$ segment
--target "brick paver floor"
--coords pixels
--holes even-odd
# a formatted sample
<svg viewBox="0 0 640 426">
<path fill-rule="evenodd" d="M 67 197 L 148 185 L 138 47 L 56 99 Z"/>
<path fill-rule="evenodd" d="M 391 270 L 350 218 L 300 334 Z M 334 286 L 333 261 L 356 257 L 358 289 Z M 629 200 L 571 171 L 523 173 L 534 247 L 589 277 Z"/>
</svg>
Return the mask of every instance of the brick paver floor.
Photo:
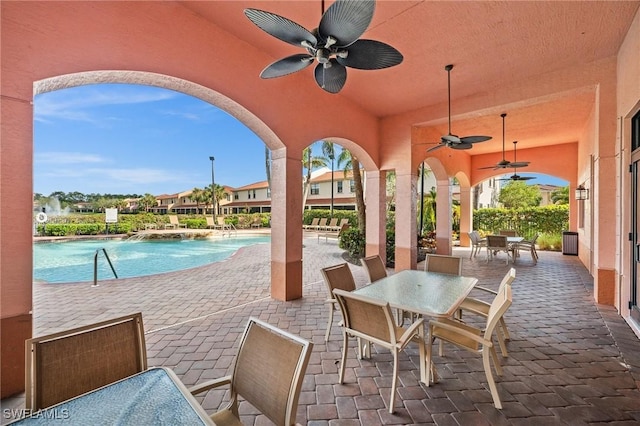
<svg viewBox="0 0 640 426">
<path fill-rule="evenodd" d="M 344 385 L 336 384 L 342 342 L 340 327 L 335 323 L 328 343 L 323 342 L 327 318 L 326 291 L 319 269 L 345 261 L 335 240 L 317 242 L 315 236 L 304 240 L 303 298 L 285 303 L 269 298 L 270 272 L 270 249 L 268 244 L 245 247 L 228 260 L 191 270 L 146 277 L 103 281 L 98 288 L 88 283 L 64 284 L 34 284 L 34 335 L 41 335 L 138 311 L 144 316 L 149 365 L 171 367 L 187 386 L 229 373 L 238 339 L 249 316 L 258 317 L 315 343 L 299 402 L 298 423 L 316 426 L 327 425 L 429 424 L 446 425 L 535 425 L 640 424 L 640 341 L 613 308 L 594 304 L 592 293 L 592 279 L 577 258 L 543 251 L 536 266 L 526 254 L 517 260 L 517 277 L 513 285 L 513 304 L 505 317 L 511 334 L 508 359 L 500 357 L 505 375 L 495 378 L 504 409 L 495 409 L 487 386 L 480 357 L 445 344 L 445 357 L 434 357 L 441 382 L 428 387 L 419 382 L 418 345 L 413 344 L 401 354 L 395 414 L 389 414 L 386 407 L 391 386 L 392 358 L 388 351 L 374 348 L 371 359 L 357 360 L 354 347 L 350 348 Z M 463 257 L 463 274 L 478 277 L 480 285 L 496 288 L 509 268 L 500 257 L 486 264 L 484 254 L 470 261 L 468 248 L 454 248 L 454 254 Z M 209 412 L 225 403 L 226 390 L 213 390 L 198 399 Z M 240 405 L 245 425 L 260 425 L 269 423 L 247 404 Z M 23 395 L 2 400 L 2 408 L 24 408 Z M 365 274 L 360 266 L 350 265 L 359 287 L 366 284 Z M 470 315 L 464 320 L 478 321 Z"/>
</svg>

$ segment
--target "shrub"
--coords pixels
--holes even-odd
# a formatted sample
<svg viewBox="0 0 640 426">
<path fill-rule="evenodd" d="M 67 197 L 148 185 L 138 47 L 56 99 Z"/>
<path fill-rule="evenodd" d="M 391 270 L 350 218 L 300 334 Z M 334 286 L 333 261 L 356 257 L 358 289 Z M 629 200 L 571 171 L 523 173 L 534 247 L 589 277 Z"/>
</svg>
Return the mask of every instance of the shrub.
<svg viewBox="0 0 640 426">
<path fill-rule="evenodd" d="M 517 233 L 527 239 L 531 239 L 535 233 L 543 233 L 551 235 L 560 235 L 562 231 L 568 229 L 569 223 L 569 209 L 568 205 L 549 205 L 551 206 L 520 208 L 519 209 L 487 208 L 474 210 L 473 217 L 473 229 L 478 230 L 481 235 L 496 233 L 502 229 L 515 229 Z"/>
<path fill-rule="evenodd" d="M 540 250 L 557 251 L 562 251 L 562 234 L 550 234 L 542 233 L 539 237 L 536 244 Z"/>
<path fill-rule="evenodd" d="M 365 236 L 359 229 L 355 228 L 350 228 L 340 233 L 339 243 L 339 247 L 347 251 L 350 257 L 355 258 L 359 258 L 364 256 L 365 250 Z"/>
<path fill-rule="evenodd" d="M 180 222 L 184 224 L 185 224 L 187 228 L 192 229 L 203 229 L 207 227 L 207 223 L 205 218 L 187 218 L 189 219 L 184 219 Z"/>
</svg>

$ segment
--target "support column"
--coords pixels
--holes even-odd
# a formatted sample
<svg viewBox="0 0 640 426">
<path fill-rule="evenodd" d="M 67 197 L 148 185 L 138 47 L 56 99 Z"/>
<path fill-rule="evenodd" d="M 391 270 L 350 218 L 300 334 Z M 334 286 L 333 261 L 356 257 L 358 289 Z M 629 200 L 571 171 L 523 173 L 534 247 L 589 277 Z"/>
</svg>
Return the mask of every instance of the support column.
<svg viewBox="0 0 640 426">
<path fill-rule="evenodd" d="M 452 189 L 448 178 L 443 180 L 437 180 L 436 211 L 436 254 L 452 255 Z"/>
<path fill-rule="evenodd" d="M 396 200 L 395 223 L 396 234 L 395 237 L 395 270 L 399 271 L 407 269 L 416 269 L 417 265 L 417 226 L 416 211 L 417 189 L 416 184 L 417 180 L 417 176 L 410 171 L 402 171 L 396 170 Z"/>
<path fill-rule="evenodd" d="M 287 147 L 272 151 L 272 213 L 271 236 L 271 298 L 284 301 L 297 299 L 302 297 L 302 189 L 301 156 L 293 157 Z"/>
<path fill-rule="evenodd" d="M 32 176 L 33 140 L 33 107 L 31 101 L 32 86 L 29 85 L 29 98 L 26 94 L 21 99 L 16 95 L 9 96 L 4 93 L 0 99 L 0 121 L 2 125 L 0 129 L 1 150 L 0 161 L 0 253 L 0 314 L 1 380 L 0 397 L 4 398 L 24 391 L 24 376 L 25 366 L 24 341 L 32 336 L 32 257 L 33 215 L 28 212 L 33 212 L 33 180 Z"/>
<path fill-rule="evenodd" d="M 617 114 L 615 73 L 611 73 L 610 81 L 601 82 L 597 92 L 596 101 L 596 128 L 597 146 L 592 168 L 593 176 L 589 176 L 587 187 L 591 186 L 589 205 L 592 210 L 593 217 L 592 230 L 593 239 L 590 244 L 594 249 L 594 264 L 596 269 L 592 274 L 594 278 L 594 298 L 597 303 L 615 306 L 618 288 L 617 284 L 616 257 L 617 234 L 615 209 L 616 203 L 616 193 L 613 189 L 617 187 L 616 176 L 616 156 Z"/>
<path fill-rule="evenodd" d="M 365 203 L 367 207 L 366 224 L 366 256 L 380 255 L 383 260 L 386 260 L 386 172 L 382 171 L 367 171 L 365 174 Z"/>
<path fill-rule="evenodd" d="M 472 195 L 473 191 L 471 187 L 464 187 L 460 186 L 460 245 L 463 247 L 468 247 L 471 245 L 468 233 L 473 230 L 473 216 Z"/>
</svg>

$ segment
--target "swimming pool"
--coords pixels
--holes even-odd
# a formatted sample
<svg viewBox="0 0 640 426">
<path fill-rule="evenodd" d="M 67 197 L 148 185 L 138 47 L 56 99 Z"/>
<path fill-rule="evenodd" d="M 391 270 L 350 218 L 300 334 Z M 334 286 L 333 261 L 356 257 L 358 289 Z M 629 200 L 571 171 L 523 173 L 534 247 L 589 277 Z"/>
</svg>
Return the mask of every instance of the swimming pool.
<svg viewBox="0 0 640 426">
<path fill-rule="evenodd" d="M 104 248 L 112 262 L 119 278 L 125 278 L 149 275 L 186 269 L 224 260 L 230 256 L 240 248 L 245 246 L 270 242 L 270 236 L 260 237 L 237 237 L 221 239 L 148 240 L 133 241 L 113 240 L 85 240 L 58 242 L 36 243 L 33 248 L 33 281 L 44 281 L 50 283 L 93 281 L 94 256 L 97 250 Z M 113 279 L 113 274 L 104 255 L 101 251 L 98 256 L 98 280 Z"/>
</svg>

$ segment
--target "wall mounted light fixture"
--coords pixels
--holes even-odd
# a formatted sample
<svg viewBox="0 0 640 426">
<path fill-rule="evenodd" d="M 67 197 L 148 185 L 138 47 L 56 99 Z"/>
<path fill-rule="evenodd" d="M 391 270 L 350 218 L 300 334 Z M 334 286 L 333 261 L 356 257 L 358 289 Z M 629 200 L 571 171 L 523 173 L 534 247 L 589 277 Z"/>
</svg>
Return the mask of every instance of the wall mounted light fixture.
<svg viewBox="0 0 640 426">
<path fill-rule="evenodd" d="M 589 190 L 584 187 L 582 183 L 576 188 L 575 193 L 575 199 L 578 200 L 588 200 L 589 198 Z"/>
</svg>

